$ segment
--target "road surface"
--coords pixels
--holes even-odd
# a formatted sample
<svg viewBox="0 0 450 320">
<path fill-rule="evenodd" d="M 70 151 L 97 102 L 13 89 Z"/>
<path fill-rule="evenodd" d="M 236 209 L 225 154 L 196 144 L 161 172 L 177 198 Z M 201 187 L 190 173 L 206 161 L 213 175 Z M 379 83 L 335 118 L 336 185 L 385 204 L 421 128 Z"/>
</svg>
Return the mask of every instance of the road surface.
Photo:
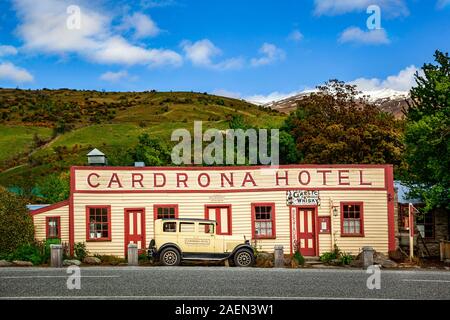
<svg viewBox="0 0 450 320">
<path fill-rule="evenodd" d="M 80 289 L 68 289 L 68 276 L 67 269 L 38 268 L 0 268 L 0 299 L 158 299 L 335 299 L 450 299 L 450 271 L 380 271 L 380 289 L 367 289 L 367 278 L 372 275 L 363 270 L 333 269 L 276 269 L 209 267 L 185 267 L 86 267 L 80 269 Z M 71 278 L 72 287 L 77 279 Z"/>
</svg>

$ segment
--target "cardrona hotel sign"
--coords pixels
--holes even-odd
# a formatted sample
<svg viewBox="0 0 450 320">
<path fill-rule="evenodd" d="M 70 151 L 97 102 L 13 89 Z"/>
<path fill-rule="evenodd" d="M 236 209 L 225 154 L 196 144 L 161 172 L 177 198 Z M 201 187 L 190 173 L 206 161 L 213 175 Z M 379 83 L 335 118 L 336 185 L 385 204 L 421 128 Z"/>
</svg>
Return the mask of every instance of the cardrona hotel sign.
<svg viewBox="0 0 450 320">
<path fill-rule="evenodd" d="M 214 192 L 290 190 L 350 189 L 385 189 L 385 175 L 384 168 L 365 166 L 360 167 L 346 166 L 288 166 L 290 167 L 266 168 L 251 167 L 189 168 L 176 167 L 150 168 L 107 168 L 79 167 L 73 168 L 72 176 L 74 192 L 181 192 L 185 191 Z"/>
</svg>

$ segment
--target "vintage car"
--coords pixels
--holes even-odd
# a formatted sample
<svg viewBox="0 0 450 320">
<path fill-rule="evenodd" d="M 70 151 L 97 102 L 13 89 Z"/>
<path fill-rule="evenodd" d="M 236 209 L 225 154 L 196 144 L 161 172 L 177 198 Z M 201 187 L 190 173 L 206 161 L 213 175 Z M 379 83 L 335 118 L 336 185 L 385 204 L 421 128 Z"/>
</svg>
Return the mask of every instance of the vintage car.
<svg viewBox="0 0 450 320">
<path fill-rule="evenodd" d="M 149 257 L 159 260 L 163 265 L 170 266 L 175 266 L 180 264 L 184 260 L 200 260 L 221 261 L 228 260 L 231 265 L 242 267 L 250 267 L 255 263 L 254 250 L 244 236 L 216 235 L 216 222 L 212 220 L 198 219 L 159 219 L 155 221 L 154 238 L 150 242 L 148 253 Z"/>
</svg>

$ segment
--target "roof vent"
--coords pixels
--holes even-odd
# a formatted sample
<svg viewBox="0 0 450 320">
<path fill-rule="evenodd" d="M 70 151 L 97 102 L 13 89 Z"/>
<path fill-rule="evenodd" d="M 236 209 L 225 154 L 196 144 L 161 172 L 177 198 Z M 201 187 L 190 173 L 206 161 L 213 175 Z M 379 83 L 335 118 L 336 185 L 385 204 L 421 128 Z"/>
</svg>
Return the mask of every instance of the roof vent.
<svg viewBox="0 0 450 320">
<path fill-rule="evenodd" d="M 136 167 L 145 167 L 145 163 L 143 162 L 135 162 L 134 165 Z"/>
<path fill-rule="evenodd" d="M 102 166 L 107 165 L 107 158 L 104 153 L 103 153 L 99 150 L 95 148 L 87 154 L 88 160 L 88 164 L 92 166 Z"/>
</svg>

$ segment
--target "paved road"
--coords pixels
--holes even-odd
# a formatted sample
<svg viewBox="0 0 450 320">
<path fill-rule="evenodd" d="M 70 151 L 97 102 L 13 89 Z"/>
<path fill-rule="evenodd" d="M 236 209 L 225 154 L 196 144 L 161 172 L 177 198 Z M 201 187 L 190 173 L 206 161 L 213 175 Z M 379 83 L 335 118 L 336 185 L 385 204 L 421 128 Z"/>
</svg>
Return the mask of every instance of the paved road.
<svg viewBox="0 0 450 320">
<path fill-rule="evenodd" d="M 450 299 L 450 271 L 381 271 L 381 289 L 368 290 L 366 283 L 369 276 L 364 270 L 323 269 L 248 269 L 217 267 L 117 267 L 113 268 L 97 267 L 81 268 L 81 289 L 68 290 L 67 285 L 68 275 L 66 269 L 37 268 L 0 268 L 0 299 L 77 299 L 81 298 L 98 299 L 233 299 L 237 298 L 250 299 L 382 299 Z"/>
</svg>

